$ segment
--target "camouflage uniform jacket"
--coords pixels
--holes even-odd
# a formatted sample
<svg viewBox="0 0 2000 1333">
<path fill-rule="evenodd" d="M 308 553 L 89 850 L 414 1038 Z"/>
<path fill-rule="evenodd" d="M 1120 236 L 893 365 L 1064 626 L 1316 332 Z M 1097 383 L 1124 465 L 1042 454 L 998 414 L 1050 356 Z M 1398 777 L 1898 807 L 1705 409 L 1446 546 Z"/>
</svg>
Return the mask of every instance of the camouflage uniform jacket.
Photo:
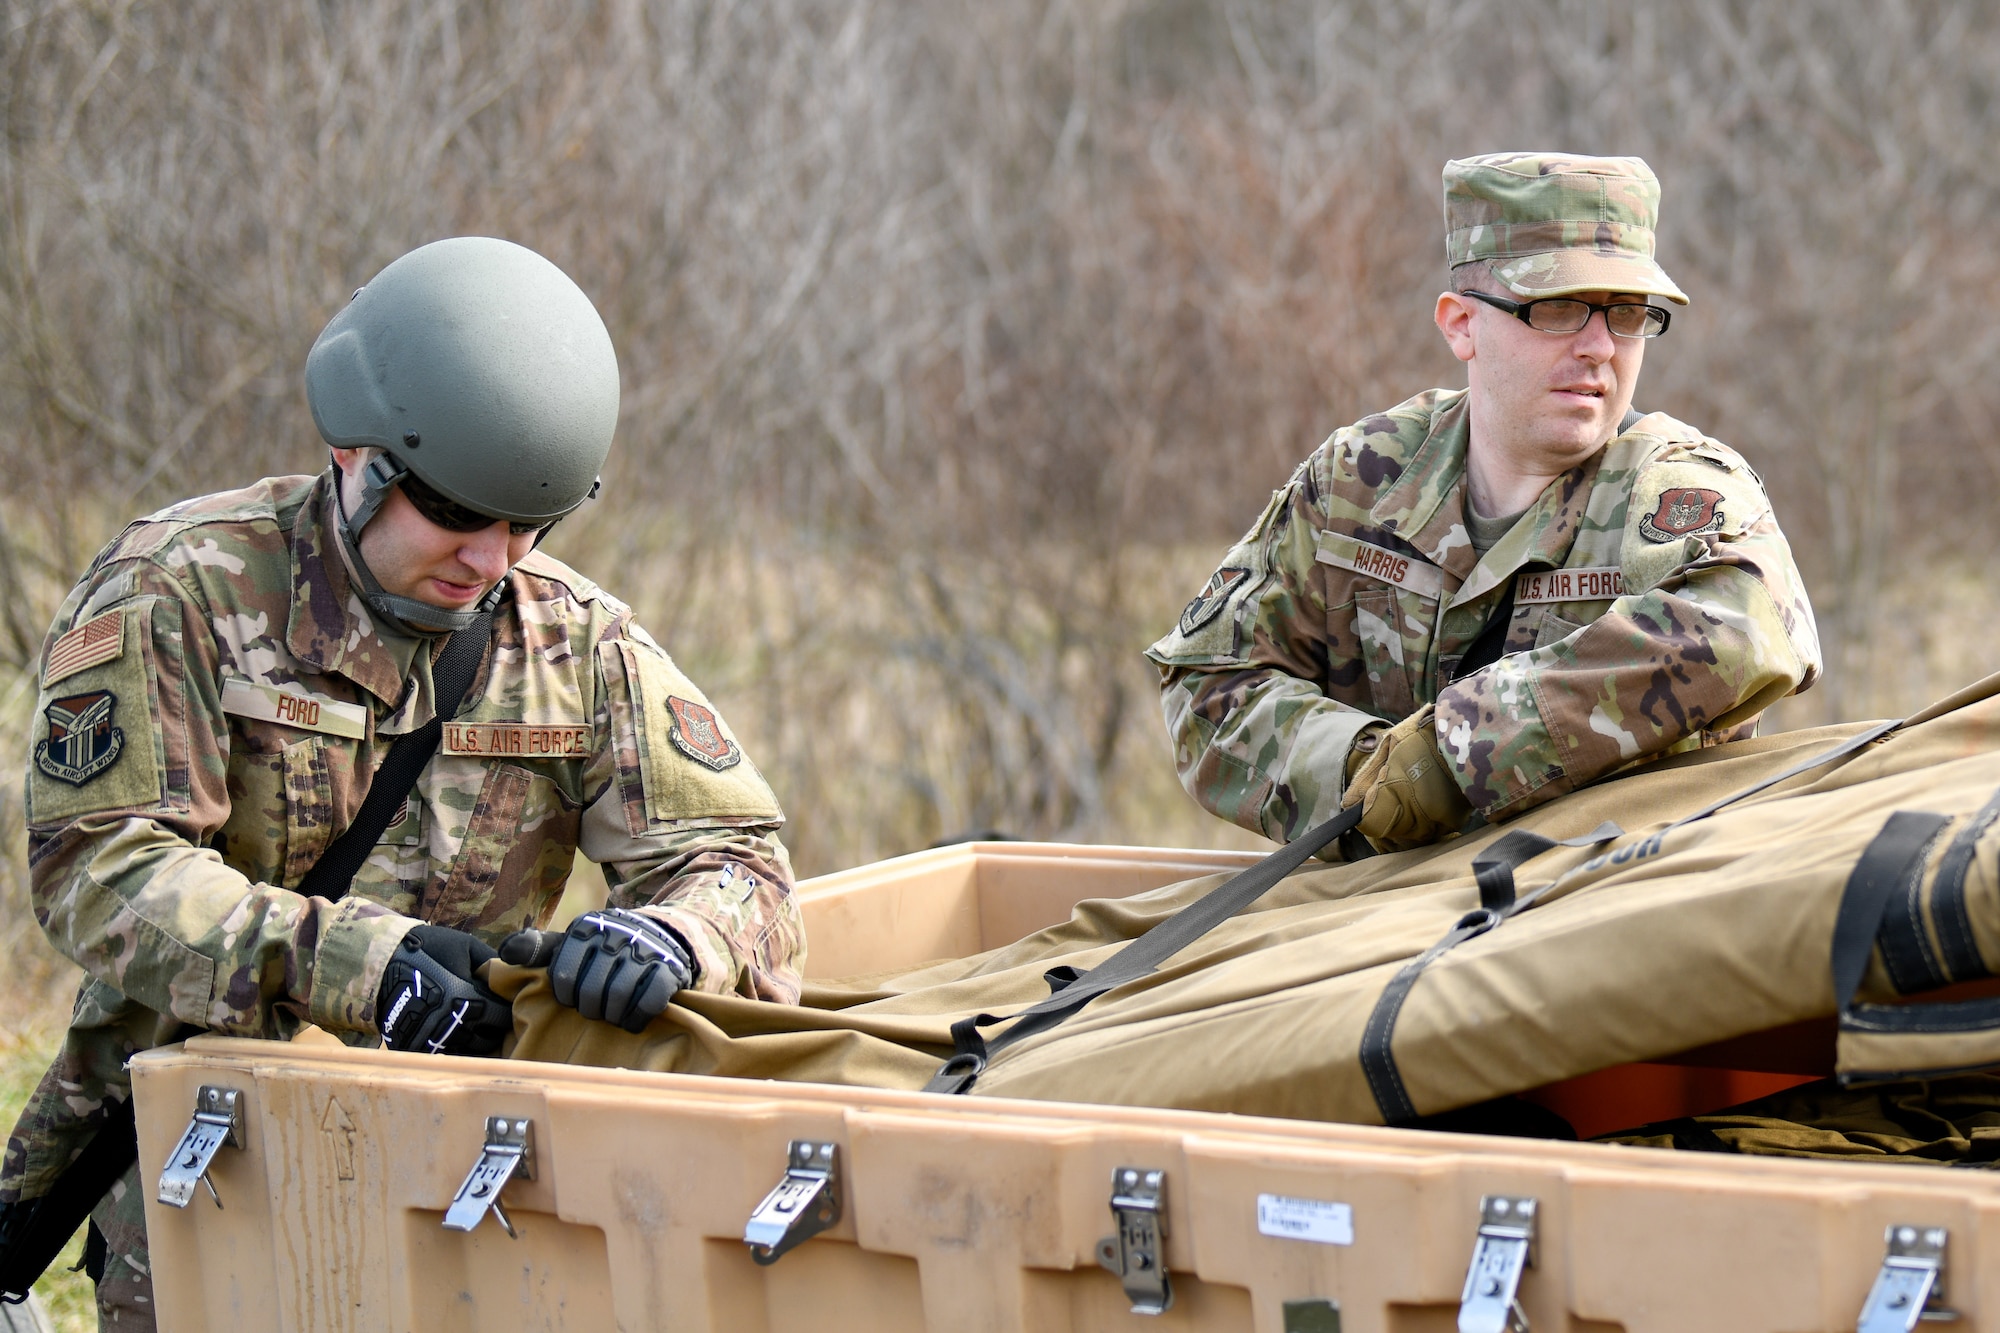
<svg viewBox="0 0 2000 1333">
<path fill-rule="evenodd" d="M 125 1096 L 121 1062 L 135 1050 L 172 1040 L 182 1023 L 230 1035 L 286 1039 L 307 1021 L 357 1042 L 373 1037 L 374 999 L 387 956 L 414 919 L 461 928 L 491 943 L 552 916 L 578 850 L 603 866 L 614 905 L 646 909 L 693 945 L 701 989 L 794 1002 L 805 945 L 774 795 L 709 704 L 621 604 L 553 558 L 535 552 L 509 573 L 486 661 L 406 805 L 338 903 L 291 891 L 354 814 L 393 739 L 432 718 L 431 641 L 383 633 L 353 590 L 329 518 L 331 487 L 325 478 L 289 477 L 183 503 L 126 528 L 65 601 L 45 649 L 27 792 L 32 899 L 45 933 L 87 972 L 66 1049 L 26 1109 L 0 1174 L 0 1200 L 39 1195 L 81 1141 L 105 1095 Z"/>
<path fill-rule="evenodd" d="M 1147 652 L 1163 673 L 1163 707 L 1183 784 L 1211 812 L 1285 842 L 1338 811 L 1351 742 L 1374 720 L 1398 720 L 1434 701 L 1439 745 L 1473 807 L 1490 821 L 1510 816 L 1634 762 L 1750 734 L 1764 708 L 1815 680 L 1821 660 L 1811 606 L 1760 481 L 1736 452 L 1662 413 L 1647 415 L 1551 485 L 1482 559 L 1466 528 L 1468 417 L 1464 391 L 1434 390 L 1337 432 L 1299 467 L 1169 633 Z M 1500 659 L 1459 679 L 1457 669 L 1512 586 L 1513 604 Z"/>
</svg>

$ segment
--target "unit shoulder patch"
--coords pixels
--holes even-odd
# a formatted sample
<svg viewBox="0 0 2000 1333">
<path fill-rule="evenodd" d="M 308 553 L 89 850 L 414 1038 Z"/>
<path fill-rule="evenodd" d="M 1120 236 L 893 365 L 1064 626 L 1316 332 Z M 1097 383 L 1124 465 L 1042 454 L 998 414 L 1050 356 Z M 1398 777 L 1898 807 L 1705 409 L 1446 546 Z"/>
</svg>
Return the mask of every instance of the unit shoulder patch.
<svg viewBox="0 0 2000 1333">
<path fill-rule="evenodd" d="M 671 733 L 674 746 L 689 758 L 718 772 L 731 768 L 742 760 L 741 749 L 723 734 L 717 717 L 710 708 L 678 696 L 669 696 L 667 702 L 673 718 Z"/>
<path fill-rule="evenodd" d="M 105 612 L 63 634 L 50 647 L 42 681 L 45 688 L 89 668 L 117 658 L 123 651 L 125 614 L 120 608 Z"/>
<path fill-rule="evenodd" d="M 1656 511 L 1640 518 L 1638 528 L 1649 541 L 1665 543 L 1719 531 L 1723 528 L 1722 493 L 1712 489 L 1693 487 L 1672 487 L 1662 493 Z"/>
<path fill-rule="evenodd" d="M 1243 567 L 1230 566 L 1219 569 L 1212 575 L 1204 589 L 1184 608 L 1179 621 L 1180 633 L 1190 635 L 1216 617 L 1227 603 L 1231 594 L 1250 576 L 1250 570 Z"/>
<path fill-rule="evenodd" d="M 124 752 L 125 732 L 113 725 L 117 696 L 110 690 L 96 690 L 52 700 L 43 710 L 50 727 L 48 738 L 36 744 L 35 763 L 42 773 L 72 786 L 81 787 L 110 769 Z"/>
</svg>

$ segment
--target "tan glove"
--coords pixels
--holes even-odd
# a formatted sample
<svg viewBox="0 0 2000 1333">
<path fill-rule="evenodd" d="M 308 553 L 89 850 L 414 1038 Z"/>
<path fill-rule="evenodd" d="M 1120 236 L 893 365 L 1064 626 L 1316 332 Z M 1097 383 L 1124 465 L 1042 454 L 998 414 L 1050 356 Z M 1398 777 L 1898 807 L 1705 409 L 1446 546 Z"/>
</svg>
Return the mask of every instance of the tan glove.
<svg viewBox="0 0 2000 1333">
<path fill-rule="evenodd" d="M 1357 830 L 1379 851 L 1399 851 L 1427 845 L 1459 830 L 1473 811 L 1437 746 L 1433 706 L 1427 705 L 1380 736 L 1375 749 L 1352 774 L 1343 799 L 1343 809 L 1360 803 L 1364 811 Z"/>
</svg>

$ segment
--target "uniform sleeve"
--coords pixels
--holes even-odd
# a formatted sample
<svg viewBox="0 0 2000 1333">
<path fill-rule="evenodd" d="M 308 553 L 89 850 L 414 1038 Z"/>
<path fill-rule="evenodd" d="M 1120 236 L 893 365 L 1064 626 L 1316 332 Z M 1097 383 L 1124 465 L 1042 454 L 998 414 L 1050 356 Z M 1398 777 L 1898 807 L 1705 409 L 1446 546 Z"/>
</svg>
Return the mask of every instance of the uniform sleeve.
<svg viewBox="0 0 2000 1333">
<path fill-rule="evenodd" d="M 1820 672 L 1821 657 L 1813 614 L 1789 547 L 1756 475 L 1733 452 L 1711 442 L 1672 452 L 1641 470 L 1632 493 L 1620 554 L 1624 585 L 1628 590 L 1601 618 L 1553 643 L 1508 656 L 1442 691 L 1436 704 L 1439 741 L 1472 805 L 1490 820 L 1513 815 L 1705 733 L 1712 736 L 1749 725 L 1777 699 L 1810 686 Z"/>
<path fill-rule="evenodd" d="M 632 626 L 626 635 L 599 643 L 596 660 L 601 677 L 599 729 L 606 738 L 586 775 L 586 790 L 594 794 L 583 815 L 579 847 L 605 870 L 611 905 L 644 911 L 671 926 L 693 949 L 699 969 L 697 989 L 789 1003 L 797 1002 L 806 944 L 788 857 L 776 834 L 784 818 L 775 796 L 716 709 L 651 639 Z"/>
<path fill-rule="evenodd" d="M 1353 654 L 1331 661 L 1325 600 L 1314 573 L 1318 534 L 1326 520 L 1316 507 L 1313 468 L 1323 449 L 1276 492 L 1255 526 L 1232 548 L 1202 591 L 1188 604 L 1174 630 L 1147 651 L 1162 672 L 1162 706 L 1179 776 L 1185 789 L 1207 810 L 1275 841 L 1286 842 L 1339 811 L 1347 755 L 1356 736 L 1377 718 L 1326 696 L 1319 683 L 1337 673 L 1361 673 L 1364 665 Z"/>
<path fill-rule="evenodd" d="M 92 976 L 158 1013 L 225 1034 L 285 1039 L 307 1020 L 332 1030 L 373 1030 L 373 999 L 383 965 L 410 921 L 355 897 L 336 904 L 247 879 L 206 846 L 229 816 L 227 720 L 220 710 L 216 642 L 200 597 L 171 573 L 141 561 L 123 561 L 103 567 L 67 606 L 45 648 L 27 777 L 31 894 L 38 920 L 55 946 Z"/>
</svg>

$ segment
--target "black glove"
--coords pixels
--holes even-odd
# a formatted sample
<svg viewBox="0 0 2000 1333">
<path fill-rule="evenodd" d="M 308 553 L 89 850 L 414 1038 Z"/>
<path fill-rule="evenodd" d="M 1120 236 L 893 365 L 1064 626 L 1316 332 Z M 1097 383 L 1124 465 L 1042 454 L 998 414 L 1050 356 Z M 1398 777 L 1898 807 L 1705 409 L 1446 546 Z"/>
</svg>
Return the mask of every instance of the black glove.
<svg viewBox="0 0 2000 1333">
<path fill-rule="evenodd" d="M 693 984 L 697 971 L 690 948 L 670 927 L 638 913 L 616 908 L 584 913 L 574 920 L 564 935 L 524 929 L 502 943 L 500 957 L 513 965 L 548 967 L 552 992 L 559 1003 L 576 1009 L 585 1017 L 614 1023 L 634 1034 L 665 1010 L 674 993 Z"/>
<path fill-rule="evenodd" d="M 467 933 L 447 927 L 418 924 L 403 937 L 386 968 L 376 1002 L 377 1023 L 386 1048 L 445 1054 L 496 1055 L 512 1029 L 511 1006 L 475 978 L 476 968 L 497 957 L 495 950 Z"/>
</svg>

